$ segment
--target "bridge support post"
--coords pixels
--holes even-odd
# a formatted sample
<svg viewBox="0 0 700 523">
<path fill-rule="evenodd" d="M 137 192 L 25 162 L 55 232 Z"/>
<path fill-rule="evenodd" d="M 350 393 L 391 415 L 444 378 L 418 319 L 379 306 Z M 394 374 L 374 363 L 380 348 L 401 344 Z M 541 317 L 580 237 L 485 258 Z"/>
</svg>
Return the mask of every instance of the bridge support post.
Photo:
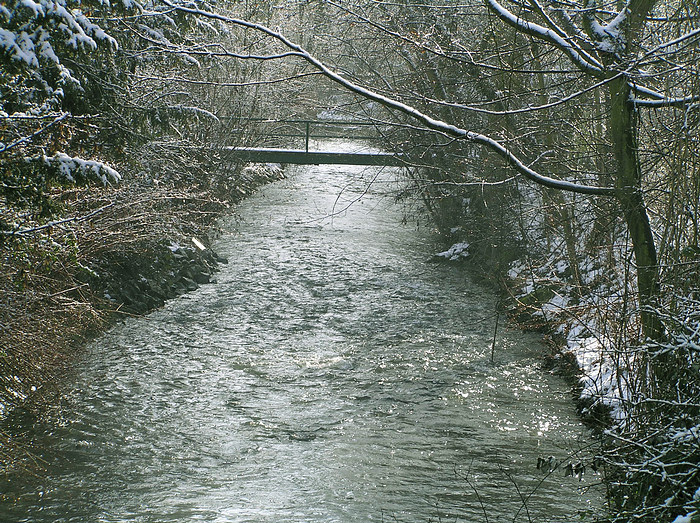
<svg viewBox="0 0 700 523">
<path fill-rule="evenodd" d="M 305 152 L 308 153 L 309 151 L 310 129 L 310 122 L 306 120 L 305 125 Z"/>
</svg>

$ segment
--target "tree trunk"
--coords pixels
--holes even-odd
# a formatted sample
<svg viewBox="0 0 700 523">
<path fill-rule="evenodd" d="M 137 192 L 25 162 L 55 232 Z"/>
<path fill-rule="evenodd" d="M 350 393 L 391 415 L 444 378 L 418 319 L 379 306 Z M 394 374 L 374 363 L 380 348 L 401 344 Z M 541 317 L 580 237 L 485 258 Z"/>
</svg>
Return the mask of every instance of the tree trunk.
<svg viewBox="0 0 700 523">
<path fill-rule="evenodd" d="M 656 303 L 660 293 L 658 260 L 652 231 L 641 189 L 641 170 L 638 156 L 637 133 L 637 116 L 636 109 L 630 101 L 630 88 L 626 77 L 622 75 L 609 83 L 610 97 L 610 133 L 617 162 L 616 195 L 621 207 L 630 234 L 637 267 L 637 281 L 639 297 L 641 329 L 643 337 L 660 342 L 663 338 L 663 326 L 657 314 L 652 309 Z"/>
</svg>

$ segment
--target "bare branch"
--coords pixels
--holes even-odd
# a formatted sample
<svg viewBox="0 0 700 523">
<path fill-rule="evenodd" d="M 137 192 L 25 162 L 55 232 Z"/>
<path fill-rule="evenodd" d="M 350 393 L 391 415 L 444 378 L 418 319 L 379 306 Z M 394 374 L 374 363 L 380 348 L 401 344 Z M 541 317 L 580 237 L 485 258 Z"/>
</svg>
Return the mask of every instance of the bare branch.
<svg viewBox="0 0 700 523">
<path fill-rule="evenodd" d="M 353 82 L 333 71 L 324 63 L 312 55 L 298 44 L 294 43 L 280 33 L 260 24 L 234 18 L 194 8 L 175 6 L 168 0 L 162 0 L 167 5 L 183 12 L 218 20 L 261 32 L 279 42 L 294 52 L 294 54 L 313 66 L 322 74 L 333 82 L 362 97 L 374 101 L 388 109 L 397 111 L 419 121 L 428 129 L 452 137 L 483 145 L 495 152 L 507 161 L 508 165 L 533 182 L 550 188 L 591 195 L 612 196 L 617 192 L 614 188 L 583 185 L 542 175 L 529 167 L 511 151 L 500 143 L 488 136 L 461 128 L 430 116 L 417 109 L 392 98 L 387 97 Z"/>
<path fill-rule="evenodd" d="M 319 76 L 321 73 L 314 71 L 315 72 L 300 73 L 286 77 L 267 80 L 254 81 L 236 82 L 209 81 L 201 80 L 195 80 L 183 77 L 167 77 L 139 75 L 135 75 L 135 79 L 144 80 L 166 82 L 173 82 L 197 85 L 204 85 L 220 87 L 248 87 L 266 85 L 270 85 L 287 82 L 312 76 Z"/>
<path fill-rule="evenodd" d="M 510 12 L 495 0 L 486 0 L 488 6 L 502 21 L 524 33 L 549 43 L 555 46 L 569 57 L 577 67 L 597 77 L 603 77 L 605 73 L 603 65 L 594 57 L 572 42 L 570 38 L 564 39 L 555 31 L 526 20 Z"/>
<path fill-rule="evenodd" d="M 54 118 L 54 120 L 42 127 L 30 135 L 22 137 L 7 145 L 0 142 L 0 153 L 5 152 L 15 147 L 24 143 L 30 142 L 33 138 L 39 135 L 44 132 L 57 123 L 65 119 L 69 116 L 69 113 L 64 113 Z"/>
<path fill-rule="evenodd" d="M 58 220 L 52 221 L 40 226 L 32 227 L 14 231 L 0 231 L 0 234 L 7 236 L 18 236 L 27 235 L 47 229 L 71 223 L 78 223 L 89 219 L 109 208 L 113 206 L 115 202 L 113 202 L 94 210 L 86 215 Z"/>
<path fill-rule="evenodd" d="M 607 78 L 586 88 L 561 98 L 553 102 L 537 106 L 530 106 L 517 109 L 498 111 L 486 109 L 469 105 L 443 101 L 422 97 L 425 101 L 445 106 L 493 116 L 502 116 L 519 114 L 533 112 L 541 110 L 546 110 L 568 102 L 607 84 L 619 76 L 619 75 Z"/>
</svg>

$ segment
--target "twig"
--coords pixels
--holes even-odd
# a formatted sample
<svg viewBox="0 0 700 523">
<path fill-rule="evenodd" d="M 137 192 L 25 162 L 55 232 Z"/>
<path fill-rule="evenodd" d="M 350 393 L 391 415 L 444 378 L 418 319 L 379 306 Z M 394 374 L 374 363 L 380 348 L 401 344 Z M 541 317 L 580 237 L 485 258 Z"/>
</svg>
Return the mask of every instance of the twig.
<svg viewBox="0 0 700 523">
<path fill-rule="evenodd" d="M 49 222 L 43 225 L 14 231 L 0 231 L 0 233 L 6 236 L 25 235 L 41 231 L 42 230 L 65 224 L 74 222 L 78 223 L 86 220 L 113 206 L 115 202 L 112 202 L 83 216 L 73 217 Z"/>
<path fill-rule="evenodd" d="M 462 478 L 474 492 L 476 496 L 481 508 L 484 515 L 485 521 L 487 523 L 489 523 L 488 513 L 485 505 L 481 497 L 477 488 L 473 484 L 470 480 L 468 476 L 468 472 L 464 475 L 458 473 L 455 464 L 455 475 Z M 470 464 L 470 470 L 471 468 L 471 462 Z"/>
<path fill-rule="evenodd" d="M 65 113 L 55 118 L 52 122 L 41 128 L 30 135 L 22 137 L 8 145 L 0 144 L 0 153 L 3 153 L 23 143 L 31 141 L 35 137 L 42 133 L 58 122 L 63 120 L 71 114 L 69 113 Z"/>
<path fill-rule="evenodd" d="M 498 329 L 499 320 L 500 316 L 500 312 L 497 310 L 496 314 L 496 318 L 493 336 L 492 342 L 491 353 L 491 358 L 490 360 L 492 365 L 494 362 L 495 346 L 497 333 Z"/>
<path fill-rule="evenodd" d="M 512 476 L 506 469 L 499 465 L 500 470 L 511 482 L 514 486 L 520 498 L 522 503 L 521 507 L 515 515 L 513 519 L 513 522 L 517 521 L 517 519 L 523 507 L 525 509 L 528 522 L 533 523 L 529 511 L 528 504 L 527 504 L 529 496 L 525 497 L 521 491 L 517 483 Z"/>
<path fill-rule="evenodd" d="M 88 286 L 87 282 L 67 289 L 62 290 L 52 294 L 48 295 L 48 298 L 53 298 L 62 294 L 63 294 Z"/>
</svg>

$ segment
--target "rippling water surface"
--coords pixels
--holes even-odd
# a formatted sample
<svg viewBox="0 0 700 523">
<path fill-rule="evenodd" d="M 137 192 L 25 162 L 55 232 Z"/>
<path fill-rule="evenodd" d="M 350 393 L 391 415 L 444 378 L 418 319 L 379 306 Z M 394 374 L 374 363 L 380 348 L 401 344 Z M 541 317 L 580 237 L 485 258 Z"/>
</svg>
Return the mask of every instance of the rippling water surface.
<svg viewBox="0 0 700 523">
<path fill-rule="evenodd" d="M 539 338 L 506 328 L 499 332 L 495 363 L 489 361 L 494 322 L 494 296 L 457 267 L 428 262 L 437 247 L 431 232 L 402 224 L 402 213 L 391 197 L 395 172 L 355 167 L 320 167 L 290 168 L 288 179 L 267 187 L 237 208 L 238 217 L 227 220 L 216 249 L 229 259 L 213 283 L 169 303 L 161 310 L 118 326 L 89 347 L 64 410 L 40 429 L 38 450 L 47 462 L 48 475 L 4 485 L 7 500 L 0 504 L 0 521 L 52 522 L 344 522 L 514 521 L 561 521 L 601 506 L 600 493 L 588 489 L 598 477 L 568 478 L 559 470 L 548 476 L 535 468 L 538 456 L 565 456 L 591 443 L 575 415 L 566 386 L 538 367 Z"/>
</svg>

